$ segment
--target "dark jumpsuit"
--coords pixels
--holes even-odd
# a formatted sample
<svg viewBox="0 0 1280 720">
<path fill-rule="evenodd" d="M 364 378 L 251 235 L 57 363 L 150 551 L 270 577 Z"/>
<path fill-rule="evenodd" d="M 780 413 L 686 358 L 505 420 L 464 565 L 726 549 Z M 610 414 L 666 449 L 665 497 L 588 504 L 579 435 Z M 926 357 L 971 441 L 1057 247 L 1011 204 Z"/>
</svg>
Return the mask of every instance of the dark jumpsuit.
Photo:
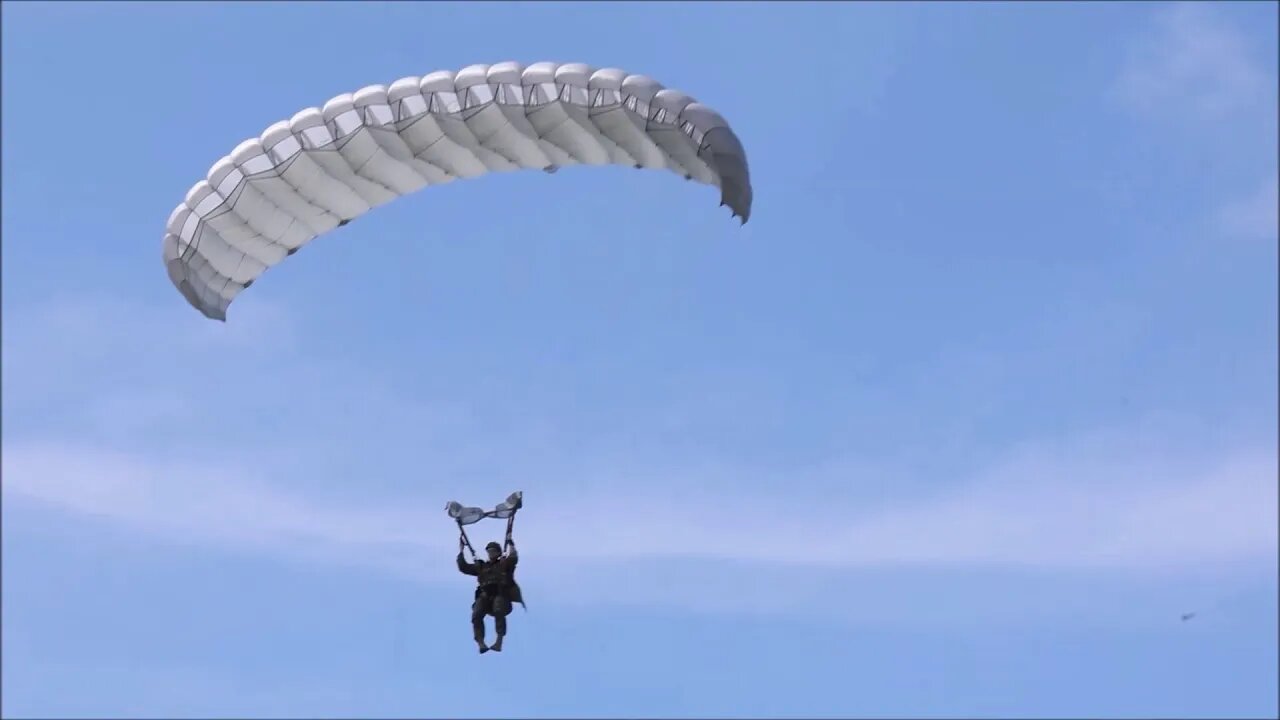
<svg viewBox="0 0 1280 720">
<path fill-rule="evenodd" d="M 519 592 L 512 576 L 519 557 L 514 553 L 504 556 L 493 562 L 483 560 L 467 563 L 460 552 L 457 557 L 457 564 L 460 572 L 477 577 L 478 584 L 472 608 L 471 620 L 476 641 L 482 642 L 484 637 L 484 617 L 491 614 L 495 619 L 495 632 L 500 637 L 506 634 L 506 616 L 511 613 L 513 596 Z"/>
</svg>

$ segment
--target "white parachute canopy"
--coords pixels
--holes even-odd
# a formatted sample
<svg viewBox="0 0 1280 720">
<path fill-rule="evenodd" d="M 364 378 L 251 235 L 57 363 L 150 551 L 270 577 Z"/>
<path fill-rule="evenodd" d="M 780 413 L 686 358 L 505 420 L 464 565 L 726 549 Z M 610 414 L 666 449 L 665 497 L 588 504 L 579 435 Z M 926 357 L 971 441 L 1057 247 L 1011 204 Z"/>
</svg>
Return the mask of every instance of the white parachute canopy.
<svg viewBox="0 0 1280 720">
<path fill-rule="evenodd" d="M 224 320 L 231 301 L 266 271 L 315 238 L 383 204 L 426 187 L 497 172 L 538 169 L 550 172 L 568 165 L 620 165 L 671 172 L 720 189 L 720 202 L 744 223 L 751 217 L 752 190 L 745 150 L 725 119 L 712 109 L 645 76 L 575 64 L 505 62 L 406 78 L 334 97 L 321 108 L 308 108 L 266 129 L 260 137 L 247 140 L 217 162 L 171 214 L 161 249 L 169 277 L 188 302 L 211 319 Z"/>
</svg>

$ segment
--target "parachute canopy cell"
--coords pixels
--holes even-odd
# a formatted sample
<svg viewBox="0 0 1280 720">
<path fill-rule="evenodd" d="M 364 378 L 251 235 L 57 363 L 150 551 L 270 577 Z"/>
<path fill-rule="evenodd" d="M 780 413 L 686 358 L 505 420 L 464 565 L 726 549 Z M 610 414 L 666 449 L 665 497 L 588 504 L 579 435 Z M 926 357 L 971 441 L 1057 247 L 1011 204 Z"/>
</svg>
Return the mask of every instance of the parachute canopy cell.
<svg viewBox="0 0 1280 720">
<path fill-rule="evenodd" d="M 320 108 L 308 108 L 245 141 L 217 162 L 170 215 L 161 249 L 169 277 L 188 302 L 209 318 L 223 320 L 233 299 L 266 271 L 315 238 L 383 204 L 426 187 L 495 172 L 535 169 L 550 173 L 570 165 L 618 165 L 673 172 L 692 181 L 720 188 L 721 203 L 745 224 L 751 214 L 752 190 L 745 150 L 725 119 L 712 109 L 645 76 L 575 64 L 505 62 L 405 78 L 334 97 Z"/>
</svg>

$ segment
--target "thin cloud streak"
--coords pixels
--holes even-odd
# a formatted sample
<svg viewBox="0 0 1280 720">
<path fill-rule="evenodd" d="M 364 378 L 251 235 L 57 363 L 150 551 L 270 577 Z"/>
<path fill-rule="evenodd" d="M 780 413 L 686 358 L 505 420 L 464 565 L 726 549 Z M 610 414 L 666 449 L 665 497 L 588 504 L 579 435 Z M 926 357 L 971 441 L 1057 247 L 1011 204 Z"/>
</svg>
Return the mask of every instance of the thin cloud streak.
<svg viewBox="0 0 1280 720">
<path fill-rule="evenodd" d="M 1194 567 L 1207 562 L 1262 558 L 1276 553 L 1276 463 L 1274 453 L 1245 452 L 1188 470 L 1142 458 L 1022 458 L 993 469 L 958 490 L 898 507 L 861 508 L 834 502 L 827 507 L 796 506 L 783 497 L 752 496 L 667 498 L 647 493 L 641 481 L 623 496 L 558 496 L 552 491 L 537 499 L 545 511 L 528 513 L 521 525 L 520 541 L 546 559 L 617 561 L 685 557 L 776 565 L 990 567 L 1101 569 Z M 3 455 L 4 494 L 11 499 L 27 498 L 75 515 L 94 516 L 177 542 L 195 542 L 284 557 L 301 557 L 384 569 L 434 579 L 447 568 L 456 541 L 440 507 L 427 498 L 408 498 L 394 505 L 324 506 L 281 491 L 236 467 L 202 467 L 153 461 L 145 457 L 67 444 L 7 443 Z M 796 547 L 822 547 L 821 555 L 797 554 Z"/>
<path fill-rule="evenodd" d="M 1152 29 L 1132 45 L 1115 88 L 1121 101 L 1135 110 L 1145 113 L 1182 112 L 1213 120 L 1255 107 L 1266 101 L 1268 81 L 1241 32 L 1229 25 L 1211 5 L 1196 3 L 1181 3 L 1159 11 Z"/>
<path fill-rule="evenodd" d="M 4 359 L 26 368 L 19 402 L 49 410 L 51 396 L 85 424 L 7 426 L 2 447 L 5 501 L 35 502 L 75 518 L 94 517 L 178 545 L 190 543 L 278 558 L 373 569 L 413 580 L 455 582 L 451 559 L 457 542 L 443 510 L 444 501 L 495 502 L 515 488 L 528 491 L 529 508 L 519 522 L 519 539 L 533 563 L 591 566 L 680 560 L 841 571 L 902 568 L 1037 571 L 1191 570 L 1202 564 L 1268 557 L 1276 554 L 1275 448 L 1246 443 L 1207 457 L 1190 454 L 1184 436 L 1154 436 L 1143 426 L 1113 428 L 1103 436 L 1009 448 L 977 472 L 940 482 L 906 466 L 835 457 L 813 468 L 788 468 L 785 479 L 728 458 L 646 458 L 643 453 L 593 458 L 591 448 L 557 452 L 518 437 L 498 438 L 463 414 L 439 411 L 390 394 L 372 378 L 346 373 L 307 354 L 282 313 L 268 305 L 236 327 L 180 324 L 163 352 L 137 353 L 159 318 L 146 309 L 73 301 L 20 316 L 8 328 Z M 223 439 L 210 429 L 209 408 L 223 408 L 219 386 L 185 382 L 189 377 L 216 377 L 230 363 L 254 380 L 253 388 L 238 386 L 239 412 L 273 412 L 284 427 L 306 416 L 319 435 Z M 382 427 L 405 428 L 401 442 L 380 436 L 379 448 L 410 448 L 414 477 L 382 479 L 380 461 L 349 436 L 367 421 Z M 90 363 L 107 369 L 94 386 L 64 391 L 60 382 L 87 374 Z M 120 333 L 95 337 L 103 312 L 133 319 Z M 345 449 L 316 454 L 317 444 L 340 440 Z M 152 372 L 175 364 L 187 371 L 179 377 Z M 520 457 L 518 469 L 492 462 L 494 457 Z M 476 527 L 476 535 L 499 534 L 500 528 Z M 334 416 L 327 408 L 367 408 Z M 458 457 L 486 459 L 461 465 Z"/>
</svg>

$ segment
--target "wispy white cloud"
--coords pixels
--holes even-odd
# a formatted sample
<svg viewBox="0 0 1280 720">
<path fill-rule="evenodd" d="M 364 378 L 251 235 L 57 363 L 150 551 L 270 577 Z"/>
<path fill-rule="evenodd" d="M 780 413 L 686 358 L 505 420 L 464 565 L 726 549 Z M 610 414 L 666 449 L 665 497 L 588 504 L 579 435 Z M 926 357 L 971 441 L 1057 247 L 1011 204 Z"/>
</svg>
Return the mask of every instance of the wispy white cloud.
<svg viewBox="0 0 1280 720">
<path fill-rule="evenodd" d="M 1256 190 L 1225 205 L 1219 214 L 1219 223 L 1224 232 L 1232 236 L 1249 240 L 1264 241 L 1275 241 L 1280 233 L 1278 229 L 1278 217 L 1280 217 L 1280 182 L 1275 175 L 1259 184 Z"/>
<path fill-rule="evenodd" d="M 1007 449 L 976 470 L 940 482 L 916 468 L 840 457 L 816 466 L 766 470 L 725 457 L 713 463 L 625 453 L 594 459 L 589 448 L 552 450 L 473 427 L 467 414 L 438 413 L 363 376 L 311 360 L 281 315 L 257 328 L 183 323 L 136 308 L 72 304 L 12 318 L 6 325 L 6 416 L 15 400 L 8 390 L 19 377 L 28 410 L 44 403 L 69 379 L 97 373 L 65 398 L 52 423 L 7 423 L 0 455 L 6 515 L 38 505 L 67 517 L 69 531 L 86 532 L 88 518 L 132 529 L 170 545 L 189 543 L 279 558 L 369 568 L 416 580 L 457 582 L 450 564 L 456 541 L 443 510 L 443 501 L 495 502 L 517 487 L 530 495 L 518 535 L 531 563 L 562 579 L 565 588 L 598 584 L 598 569 L 682 562 L 720 567 L 750 566 L 822 577 L 907 567 L 954 573 L 994 568 L 1012 572 L 1189 571 L 1208 563 L 1247 561 L 1276 554 L 1276 450 L 1254 444 L 1191 453 L 1182 435 L 1156 436 L 1141 427 L 1119 427 L 1096 436 Z M 224 437 L 218 425 L 255 410 L 270 413 L 282 431 Z M 364 423 L 379 427 L 379 453 L 369 453 L 350 432 Z M 115 333 L 96 335 L 104 314 L 128 317 Z M 171 343 L 161 349 L 140 340 L 158 333 Z M 405 453 L 389 462 L 379 457 L 398 445 Z M 236 378 L 233 389 L 218 383 L 219 374 Z M 288 431 L 304 419 L 311 435 Z M 479 537 L 501 529 L 476 527 Z"/>
<path fill-rule="evenodd" d="M 1164 569 L 1261 557 L 1276 553 L 1276 464 L 1274 452 L 1245 451 L 1210 462 L 1191 462 L 1171 448 L 1167 458 L 1118 455 L 1080 458 L 1075 448 L 1061 447 L 1012 457 L 947 493 L 905 504 L 852 505 L 837 498 L 825 503 L 754 493 L 717 498 L 694 490 L 676 498 L 650 492 L 642 479 L 620 494 L 574 494 L 554 487 L 530 497 L 538 504 L 521 523 L 521 540 L 540 556 L 589 562 L 679 558 L 847 568 L 888 566 Z M 5 443 L 3 458 L 4 491 L 11 499 L 26 498 L 79 515 L 96 516 L 173 540 L 214 544 L 280 556 L 295 556 L 397 570 L 435 566 L 446 573 L 454 539 L 437 498 L 422 494 L 390 504 L 328 505 L 277 489 L 245 467 L 188 465 L 72 444 Z"/>
<path fill-rule="evenodd" d="M 1177 140 L 1182 145 L 1170 149 L 1170 153 L 1203 153 L 1203 146 L 1215 148 L 1216 154 L 1206 155 L 1220 167 L 1246 167 L 1261 165 L 1268 177 L 1250 191 L 1222 204 L 1216 198 L 1205 214 L 1209 224 L 1216 232 L 1240 239 L 1267 242 L 1277 238 L 1277 182 L 1273 157 L 1276 128 L 1277 81 L 1273 63 L 1240 25 L 1213 3 L 1184 2 L 1154 7 L 1151 26 L 1131 43 L 1113 90 L 1116 99 L 1142 117 L 1146 126 L 1187 124 L 1194 132 Z M 1258 180 L 1244 175 L 1234 181 L 1246 186 Z"/>
<path fill-rule="evenodd" d="M 396 569 L 398 561 L 420 554 L 429 535 L 421 530 L 429 525 L 427 510 L 392 506 L 371 511 L 348 505 L 321 505 L 263 482 L 255 471 L 233 463 L 222 465 L 163 460 L 96 447 L 70 444 L 6 442 L 3 451 L 3 491 L 9 499 L 31 499 L 79 517 L 97 518 L 179 544 L 192 543 L 277 556 Z"/>
<path fill-rule="evenodd" d="M 1154 26 L 1131 47 L 1117 84 L 1120 99 L 1135 110 L 1154 113 L 1192 113 L 1205 119 L 1220 119 L 1234 112 L 1256 108 L 1267 102 L 1268 80 L 1245 37 L 1208 4 L 1188 2 L 1158 9 Z"/>
</svg>

